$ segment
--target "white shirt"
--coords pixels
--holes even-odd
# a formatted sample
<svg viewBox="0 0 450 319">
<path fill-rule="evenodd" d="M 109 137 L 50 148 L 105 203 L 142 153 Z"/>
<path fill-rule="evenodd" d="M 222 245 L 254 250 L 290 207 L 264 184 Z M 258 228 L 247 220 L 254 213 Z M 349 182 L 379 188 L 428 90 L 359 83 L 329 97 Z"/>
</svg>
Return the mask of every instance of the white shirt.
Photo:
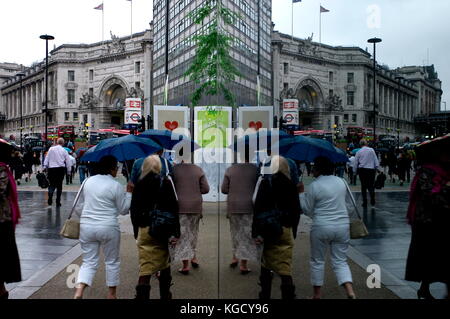
<svg viewBox="0 0 450 319">
<path fill-rule="evenodd" d="M 72 167 L 75 167 L 76 165 L 76 160 L 73 156 L 69 155 L 70 161 L 68 165 L 68 169 Z"/>
<path fill-rule="evenodd" d="M 320 176 L 309 185 L 307 192 L 300 195 L 300 201 L 302 209 L 305 214 L 313 219 L 313 226 L 331 226 L 336 225 L 349 224 L 349 217 L 346 204 L 346 200 L 347 188 L 342 179 L 336 176 L 330 176 Z"/>
<path fill-rule="evenodd" d="M 355 161 L 356 163 L 355 158 L 356 160 L 355 156 L 352 156 L 349 158 L 349 162 L 347 162 L 347 167 L 352 168 L 353 172 L 354 171 L 356 170 L 355 165 Z"/>
<path fill-rule="evenodd" d="M 68 152 L 61 146 L 59 145 L 55 145 L 57 146 L 52 146 L 49 150 L 46 157 L 45 158 L 43 166 L 45 168 L 67 167 L 69 167 L 70 160 Z"/>
<path fill-rule="evenodd" d="M 355 160 L 355 167 L 358 168 L 376 169 L 379 167 L 379 163 L 378 158 L 375 152 L 372 148 L 365 146 L 363 148 L 356 153 Z"/>
<path fill-rule="evenodd" d="M 86 224 L 98 226 L 119 226 L 118 216 L 127 214 L 129 210 L 131 202 L 131 193 L 125 192 L 123 186 L 110 175 L 95 175 L 86 180 L 79 202 L 76 207 L 82 207 L 82 211 L 80 220 L 80 224 Z"/>
</svg>

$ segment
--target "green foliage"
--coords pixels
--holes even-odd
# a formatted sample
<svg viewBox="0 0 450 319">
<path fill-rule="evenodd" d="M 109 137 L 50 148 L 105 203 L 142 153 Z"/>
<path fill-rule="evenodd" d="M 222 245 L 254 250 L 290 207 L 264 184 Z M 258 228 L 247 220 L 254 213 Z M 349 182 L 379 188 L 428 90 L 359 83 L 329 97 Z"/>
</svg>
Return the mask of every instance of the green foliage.
<svg viewBox="0 0 450 319">
<path fill-rule="evenodd" d="M 205 34 L 193 36 L 193 39 L 197 45 L 196 55 L 193 62 L 184 75 L 199 85 L 198 89 L 192 94 L 192 103 L 195 107 L 199 102 L 203 95 L 208 95 L 212 96 L 222 94 L 229 105 L 235 106 L 235 100 L 231 91 L 224 85 L 234 80 L 236 76 L 240 76 L 239 72 L 233 64 L 229 52 L 234 38 L 228 35 L 226 31 L 221 26 L 222 24 L 229 25 L 234 24 L 237 20 L 239 16 L 229 9 L 224 7 L 221 0 L 209 0 L 201 7 L 191 13 L 191 17 L 196 24 L 202 24 L 209 17 L 211 22 Z"/>
</svg>

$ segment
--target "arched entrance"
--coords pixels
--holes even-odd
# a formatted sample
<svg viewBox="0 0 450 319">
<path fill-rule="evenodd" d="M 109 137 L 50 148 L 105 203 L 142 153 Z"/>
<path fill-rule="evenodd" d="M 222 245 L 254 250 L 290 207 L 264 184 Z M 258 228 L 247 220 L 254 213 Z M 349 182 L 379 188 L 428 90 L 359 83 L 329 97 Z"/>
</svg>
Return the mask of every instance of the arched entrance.
<svg viewBox="0 0 450 319">
<path fill-rule="evenodd" d="M 103 102 L 102 126 L 107 127 L 113 126 L 117 128 L 122 128 L 124 124 L 124 116 L 125 100 L 128 94 L 128 87 L 125 81 L 116 76 L 113 76 L 104 82 L 100 94 L 100 98 Z"/>
<path fill-rule="evenodd" d="M 309 77 L 300 81 L 295 92 L 295 96 L 299 101 L 299 124 L 303 129 L 314 128 L 313 118 L 315 113 L 319 111 L 323 104 L 324 99 L 321 87 L 315 79 Z"/>
</svg>

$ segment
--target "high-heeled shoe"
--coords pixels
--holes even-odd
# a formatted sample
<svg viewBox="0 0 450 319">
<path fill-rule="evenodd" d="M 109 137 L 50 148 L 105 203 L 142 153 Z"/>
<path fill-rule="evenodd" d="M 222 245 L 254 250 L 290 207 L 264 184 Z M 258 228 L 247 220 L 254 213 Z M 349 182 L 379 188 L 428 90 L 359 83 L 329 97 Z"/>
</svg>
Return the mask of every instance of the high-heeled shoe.
<svg viewBox="0 0 450 319">
<path fill-rule="evenodd" d="M 199 263 L 197 262 L 191 261 L 191 264 L 194 269 L 200 268 L 199 267 Z"/>
<path fill-rule="evenodd" d="M 429 290 L 420 290 L 420 288 L 417 292 L 418 299 L 433 300 L 435 299 L 432 295 Z"/>
</svg>

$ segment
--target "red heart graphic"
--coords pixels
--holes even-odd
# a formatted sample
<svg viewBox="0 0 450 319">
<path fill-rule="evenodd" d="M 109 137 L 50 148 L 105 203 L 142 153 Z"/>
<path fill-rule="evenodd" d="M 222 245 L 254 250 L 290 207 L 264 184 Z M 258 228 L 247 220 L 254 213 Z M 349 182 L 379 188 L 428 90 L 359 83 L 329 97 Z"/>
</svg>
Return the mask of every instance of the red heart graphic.
<svg viewBox="0 0 450 319">
<path fill-rule="evenodd" d="M 261 127 L 262 129 L 262 123 L 261 121 L 257 121 L 256 124 L 254 121 L 250 121 L 252 122 L 249 122 L 249 128 L 254 128 L 252 129 L 259 130 Z"/>
<path fill-rule="evenodd" d="M 179 125 L 177 121 L 169 122 L 171 121 L 166 121 L 165 123 L 165 127 L 169 130 L 173 131 L 174 130 L 179 127 L 177 126 Z"/>
</svg>

